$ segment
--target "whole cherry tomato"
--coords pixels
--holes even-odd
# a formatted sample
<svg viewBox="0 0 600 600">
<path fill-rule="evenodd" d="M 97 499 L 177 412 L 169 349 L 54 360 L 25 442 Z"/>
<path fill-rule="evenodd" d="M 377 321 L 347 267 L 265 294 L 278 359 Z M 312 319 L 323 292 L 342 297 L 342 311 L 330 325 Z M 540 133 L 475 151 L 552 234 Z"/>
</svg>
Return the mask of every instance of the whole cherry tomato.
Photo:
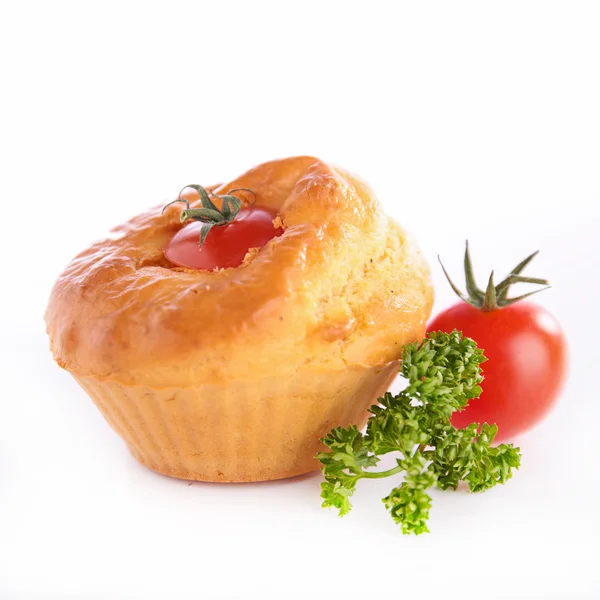
<svg viewBox="0 0 600 600">
<path fill-rule="evenodd" d="M 506 280 L 494 287 L 492 274 L 486 292 L 479 290 L 475 283 L 467 244 L 465 263 L 468 297 L 460 293 L 444 271 L 454 289 L 463 300 L 440 313 L 428 324 L 428 331 L 450 332 L 455 329 L 475 340 L 489 360 L 482 365 L 484 377 L 481 396 L 471 401 L 464 410 L 453 415 L 452 423 L 460 429 L 474 422 L 498 424 L 497 441 L 509 439 L 532 428 L 546 415 L 557 400 L 565 378 L 567 369 L 567 347 L 565 338 L 557 321 L 546 309 L 533 303 L 523 301 L 523 297 L 509 299 L 507 292 L 511 284 L 519 282 L 546 284 L 544 280 L 523 277 L 519 274 L 537 253 L 533 254 L 515 268 Z"/>
</svg>

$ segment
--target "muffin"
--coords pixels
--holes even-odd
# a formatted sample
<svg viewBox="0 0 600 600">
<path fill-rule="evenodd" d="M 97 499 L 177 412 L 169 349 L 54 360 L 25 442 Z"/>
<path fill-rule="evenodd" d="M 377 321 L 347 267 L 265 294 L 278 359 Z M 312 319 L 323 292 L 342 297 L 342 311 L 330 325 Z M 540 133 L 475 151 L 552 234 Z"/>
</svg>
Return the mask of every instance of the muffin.
<svg viewBox="0 0 600 600">
<path fill-rule="evenodd" d="M 335 426 L 365 425 L 368 408 L 386 391 L 396 374 L 402 346 L 423 336 L 433 297 L 427 264 L 413 240 L 385 214 L 370 188 L 353 176 L 312 157 L 295 157 L 261 164 L 231 182 L 208 190 L 215 207 L 225 213 L 224 194 L 243 199 L 247 209 L 271 214 L 272 236 L 261 246 L 248 247 L 239 266 L 192 268 L 168 260 L 170 244 L 191 226 L 181 222 L 185 205 L 158 206 L 115 228 L 110 236 L 77 255 L 54 284 L 45 317 L 51 349 L 57 363 L 73 375 L 139 462 L 164 475 L 193 480 L 220 482 L 245 482 L 284 478 L 319 469 L 314 456 L 320 449 L 320 439 Z M 197 255 L 204 256 L 210 241 L 239 225 L 236 220 L 207 232 L 203 248 L 195 241 Z M 197 191 L 207 194 L 199 185 L 182 196 L 192 210 L 206 206 Z"/>
</svg>

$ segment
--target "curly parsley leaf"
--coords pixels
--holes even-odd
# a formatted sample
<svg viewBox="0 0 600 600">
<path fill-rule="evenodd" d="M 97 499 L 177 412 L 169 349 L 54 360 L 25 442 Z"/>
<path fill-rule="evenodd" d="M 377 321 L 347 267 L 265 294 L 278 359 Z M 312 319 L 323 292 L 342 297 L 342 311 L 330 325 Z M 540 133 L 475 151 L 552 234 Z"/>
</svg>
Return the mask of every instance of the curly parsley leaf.
<svg viewBox="0 0 600 600">
<path fill-rule="evenodd" d="M 435 485 L 442 489 L 456 489 L 460 481 L 465 481 L 471 491 L 483 491 L 508 480 L 520 463 L 520 452 L 510 444 L 491 446 L 498 429 L 495 425 L 470 425 L 463 429 L 457 429 L 449 422 L 452 413 L 463 408 L 481 393 L 481 365 L 486 359 L 474 341 L 455 331 L 450 334 L 439 332 L 430 334 L 423 342 L 410 344 L 404 348 L 400 372 L 408 381 L 407 388 L 395 396 L 387 392 L 372 409 L 365 436 L 354 426 L 334 429 L 323 441 L 329 451 L 318 453 L 317 458 L 322 464 L 325 481 L 321 484 L 324 507 L 336 507 L 341 517 L 351 510 L 350 499 L 359 480 L 387 477 L 404 473 L 404 481 L 382 500 L 395 522 L 401 525 L 402 532 L 420 534 L 428 531 L 427 524 L 431 503 L 427 490 Z M 368 470 L 378 464 L 380 455 L 398 452 L 397 466 L 386 471 Z"/>
<path fill-rule="evenodd" d="M 372 454 L 365 444 L 363 434 L 353 425 L 348 428 L 334 428 L 323 441 L 330 451 L 319 453 L 316 458 L 323 464 L 323 473 L 326 480 L 322 484 L 323 507 L 333 507 L 338 508 L 340 516 L 347 514 L 351 508 L 350 497 L 353 493 L 357 482 L 364 472 L 363 468 L 377 465 L 379 458 Z"/>
<path fill-rule="evenodd" d="M 431 469 L 427 467 L 425 459 L 418 450 L 413 456 L 397 462 L 406 472 L 403 483 L 395 488 L 391 492 L 383 501 L 395 522 L 401 525 L 403 533 L 413 533 L 417 534 L 428 532 L 427 523 L 431 506 L 431 497 L 425 492 L 436 483 L 436 475 Z"/>
</svg>

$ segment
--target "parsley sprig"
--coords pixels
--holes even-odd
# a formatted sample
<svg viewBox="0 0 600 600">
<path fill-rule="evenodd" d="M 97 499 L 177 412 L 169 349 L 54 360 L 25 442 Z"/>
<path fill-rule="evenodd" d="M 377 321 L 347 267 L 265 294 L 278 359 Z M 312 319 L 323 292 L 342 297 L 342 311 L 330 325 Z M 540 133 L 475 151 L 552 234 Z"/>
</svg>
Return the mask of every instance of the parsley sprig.
<svg viewBox="0 0 600 600">
<path fill-rule="evenodd" d="M 486 359 L 474 341 L 455 331 L 450 334 L 439 332 L 430 334 L 423 342 L 410 344 L 404 347 L 400 372 L 409 384 L 397 396 L 387 392 L 372 409 L 365 435 L 354 426 L 333 429 L 323 441 L 329 450 L 318 454 L 317 459 L 322 463 L 325 480 L 321 485 L 323 506 L 337 508 L 341 517 L 351 510 L 351 498 L 360 479 L 388 477 L 404 472 L 404 481 L 382 500 L 395 522 L 401 525 L 402 533 L 428 533 L 427 522 L 432 501 L 426 490 L 435 485 L 442 489 L 456 489 L 460 481 L 465 481 L 472 492 L 483 491 L 508 480 L 520 463 L 520 451 L 511 444 L 492 445 L 497 429 L 497 425 L 473 424 L 458 430 L 450 423 L 450 417 L 480 395 L 483 377 L 480 366 Z M 393 452 L 398 453 L 397 466 L 385 471 L 368 470 L 378 464 L 381 456 Z"/>
</svg>

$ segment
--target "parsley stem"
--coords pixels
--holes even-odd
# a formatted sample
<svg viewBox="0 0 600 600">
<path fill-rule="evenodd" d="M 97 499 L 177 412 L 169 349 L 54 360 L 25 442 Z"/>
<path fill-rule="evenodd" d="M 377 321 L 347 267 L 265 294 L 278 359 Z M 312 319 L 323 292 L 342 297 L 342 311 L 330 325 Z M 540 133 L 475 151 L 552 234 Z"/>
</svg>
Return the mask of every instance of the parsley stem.
<svg viewBox="0 0 600 600">
<path fill-rule="evenodd" d="M 382 478 L 394 475 L 403 471 L 404 467 L 399 465 L 391 469 L 385 471 L 377 472 L 372 472 L 364 471 L 361 476 L 365 478 Z"/>
<path fill-rule="evenodd" d="M 405 465 L 399 465 L 389 470 L 379 472 L 363 471 L 360 477 L 369 478 L 382 478 L 394 475 L 405 470 Z M 422 452 L 426 445 L 427 444 L 421 443 L 417 448 L 416 452 Z"/>
</svg>

